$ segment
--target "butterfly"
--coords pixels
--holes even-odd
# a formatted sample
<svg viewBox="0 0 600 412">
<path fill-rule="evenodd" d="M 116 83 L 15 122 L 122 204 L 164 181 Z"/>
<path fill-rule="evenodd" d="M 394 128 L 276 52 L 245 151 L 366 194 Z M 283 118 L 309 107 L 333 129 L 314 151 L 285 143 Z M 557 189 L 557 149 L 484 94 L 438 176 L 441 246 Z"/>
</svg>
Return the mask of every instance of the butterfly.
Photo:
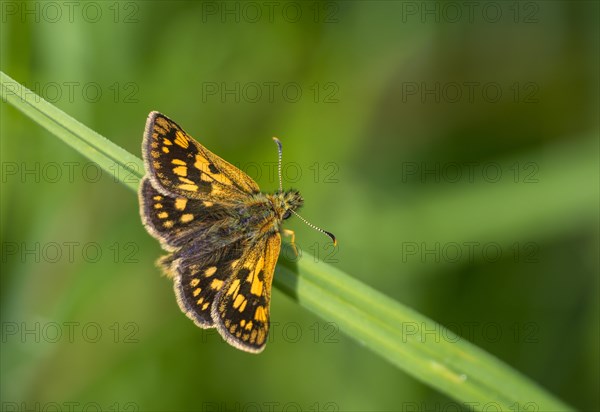
<svg viewBox="0 0 600 412">
<path fill-rule="evenodd" d="M 294 246 L 294 232 L 282 230 L 282 222 L 294 214 L 315 229 L 326 234 L 337 244 L 334 235 L 309 223 L 295 211 L 303 205 L 303 199 L 297 190 L 282 191 L 281 169 L 282 143 L 275 137 L 279 155 L 279 190 L 272 194 L 262 193 L 254 180 L 241 170 L 211 152 L 191 137 L 176 123 L 161 113 L 154 111 L 149 114 L 143 138 L 142 149 L 145 172 L 139 187 L 140 214 L 144 226 L 169 254 L 160 258 L 157 263 L 174 283 L 174 289 L 179 307 L 199 328 L 216 328 L 225 341 L 237 348 L 252 353 L 260 353 L 265 347 L 269 331 L 271 290 L 272 281 L 281 246 L 281 233 L 290 234 Z"/>
</svg>

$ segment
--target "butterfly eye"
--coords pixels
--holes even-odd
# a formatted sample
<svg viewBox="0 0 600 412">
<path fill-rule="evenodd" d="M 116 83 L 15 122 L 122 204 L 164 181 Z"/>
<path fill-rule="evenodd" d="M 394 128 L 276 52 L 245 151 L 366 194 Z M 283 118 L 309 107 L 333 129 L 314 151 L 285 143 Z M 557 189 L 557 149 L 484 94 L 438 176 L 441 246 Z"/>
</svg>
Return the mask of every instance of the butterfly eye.
<svg viewBox="0 0 600 412">
<path fill-rule="evenodd" d="M 284 220 L 288 219 L 291 215 L 291 211 L 290 210 L 286 210 L 282 218 Z"/>
</svg>

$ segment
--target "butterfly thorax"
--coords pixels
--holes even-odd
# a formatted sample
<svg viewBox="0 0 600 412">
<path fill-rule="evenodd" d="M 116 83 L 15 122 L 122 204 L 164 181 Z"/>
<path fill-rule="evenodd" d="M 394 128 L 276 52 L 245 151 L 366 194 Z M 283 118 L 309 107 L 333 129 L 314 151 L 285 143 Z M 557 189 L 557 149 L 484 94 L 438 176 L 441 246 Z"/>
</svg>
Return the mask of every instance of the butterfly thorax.
<svg viewBox="0 0 600 412">
<path fill-rule="evenodd" d="M 257 193 L 239 205 L 235 210 L 236 224 L 231 227 L 231 230 L 239 234 L 243 233 L 250 238 L 259 238 L 263 235 L 268 235 L 276 233 L 280 231 L 281 222 L 291 216 L 292 210 L 296 210 L 301 207 L 303 203 L 303 199 L 297 191 L 287 191 L 271 194 Z"/>
</svg>

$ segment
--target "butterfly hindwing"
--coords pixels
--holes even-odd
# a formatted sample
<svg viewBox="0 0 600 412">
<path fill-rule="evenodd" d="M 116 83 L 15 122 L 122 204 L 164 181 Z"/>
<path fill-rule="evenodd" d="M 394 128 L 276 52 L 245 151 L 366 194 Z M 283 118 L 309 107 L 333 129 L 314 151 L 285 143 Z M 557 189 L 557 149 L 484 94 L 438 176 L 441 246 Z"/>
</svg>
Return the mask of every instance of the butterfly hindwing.
<svg viewBox="0 0 600 412">
<path fill-rule="evenodd" d="M 148 178 L 144 177 L 141 182 L 139 191 L 140 209 L 142 220 L 148 231 L 168 250 L 173 250 L 189 243 L 205 231 L 209 230 L 217 223 L 226 219 L 227 215 L 222 204 L 210 201 L 191 199 L 182 196 L 174 197 L 168 196 L 157 190 Z"/>
<path fill-rule="evenodd" d="M 265 236 L 244 250 L 244 254 L 235 264 L 231 275 L 215 298 L 212 309 L 212 317 L 219 332 L 231 345 L 250 352 L 259 352 L 264 349 L 269 330 L 271 287 L 274 271 L 280 250 L 281 238 L 280 233 L 273 233 Z"/>
<path fill-rule="evenodd" d="M 176 252 L 172 258 L 167 259 L 172 265 L 171 269 L 174 274 L 174 288 L 180 309 L 199 326 L 203 328 L 215 327 L 211 314 L 211 309 L 215 296 L 220 292 L 227 280 L 232 274 L 232 263 L 239 259 L 243 253 L 239 241 L 227 246 L 209 253 L 199 254 L 191 254 L 185 250 Z"/>
<path fill-rule="evenodd" d="M 142 147 L 145 167 L 154 187 L 165 194 L 170 194 L 174 197 L 182 196 L 190 199 L 213 200 L 220 200 L 230 202 L 241 201 L 250 195 L 259 192 L 258 186 L 248 175 L 208 150 L 191 137 L 174 122 L 165 116 L 157 112 L 151 112 L 148 118 Z"/>
</svg>

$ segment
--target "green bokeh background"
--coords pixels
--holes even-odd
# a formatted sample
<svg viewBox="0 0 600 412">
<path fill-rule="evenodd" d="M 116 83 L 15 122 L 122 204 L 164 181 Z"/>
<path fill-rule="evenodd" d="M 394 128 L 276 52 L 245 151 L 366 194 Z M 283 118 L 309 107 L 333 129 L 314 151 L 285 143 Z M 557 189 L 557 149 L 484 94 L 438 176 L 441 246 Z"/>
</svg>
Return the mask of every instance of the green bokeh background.
<svg viewBox="0 0 600 412">
<path fill-rule="evenodd" d="M 138 157 L 146 115 L 153 109 L 166 113 L 211 150 L 249 172 L 266 192 L 276 190 L 277 182 L 268 172 L 277 155 L 270 136 L 283 140 L 287 185 L 299 189 L 307 202 L 301 214 L 338 235 L 340 248 L 333 256 L 325 238 L 291 218 L 299 247 L 437 321 L 513 366 L 579 410 L 599 409 L 599 290 L 598 215 L 599 11 L 598 2 L 473 2 L 473 10 L 461 3 L 419 2 L 239 3 L 197 2 L 3 2 L 0 69 Z M 463 406 L 408 376 L 278 291 L 273 291 L 271 340 L 264 354 L 254 356 L 232 349 L 216 333 L 199 331 L 178 309 L 170 283 L 153 265 L 161 247 L 141 226 L 136 195 L 86 159 L 3 101 L 1 105 L 1 311 L 2 326 L 0 399 L 3 410 L 69 405 L 145 411 L 240 410 L 440 410 Z"/>
</svg>

